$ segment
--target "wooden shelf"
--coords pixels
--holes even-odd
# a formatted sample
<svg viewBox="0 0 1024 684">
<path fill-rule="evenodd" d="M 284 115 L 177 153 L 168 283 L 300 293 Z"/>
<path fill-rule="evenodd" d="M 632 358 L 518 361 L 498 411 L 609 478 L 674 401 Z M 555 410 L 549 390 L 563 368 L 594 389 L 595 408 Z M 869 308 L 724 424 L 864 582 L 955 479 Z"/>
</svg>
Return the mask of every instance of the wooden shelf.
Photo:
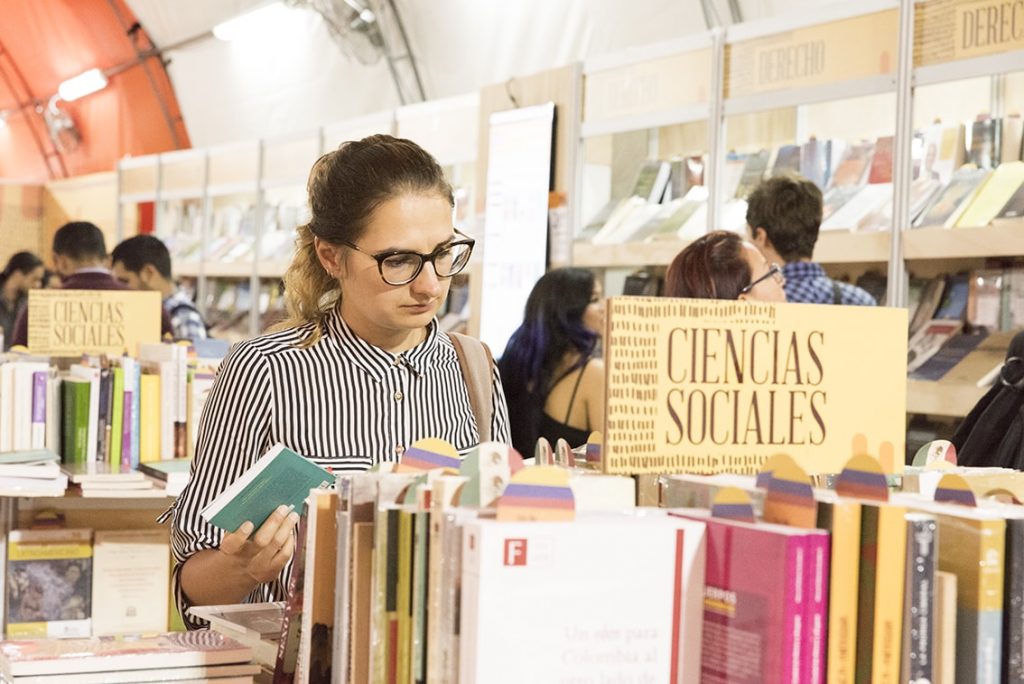
<svg viewBox="0 0 1024 684">
<path fill-rule="evenodd" d="M 907 413 L 957 417 L 965 417 L 981 397 L 988 391 L 987 387 L 979 387 L 972 385 L 957 385 L 935 381 L 907 379 Z"/>
<path fill-rule="evenodd" d="M 844 231 L 822 231 L 819 235 L 814 252 L 814 261 L 825 264 L 887 262 L 890 256 L 890 233 L 886 231 L 855 233 Z"/>
<path fill-rule="evenodd" d="M 903 234 L 905 259 L 942 259 L 976 257 L 1001 257 L 1024 256 L 1024 219 L 1013 221 L 1002 221 L 993 226 L 972 228 L 931 228 L 911 229 Z"/>
<path fill-rule="evenodd" d="M 204 269 L 205 276 L 209 278 L 249 278 L 252 273 L 252 262 L 238 262 L 236 263 L 206 263 Z M 290 264 L 290 259 L 278 260 L 280 259 L 261 261 L 259 268 L 259 277 L 264 278 L 273 278 L 277 279 L 282 277 Z M 174 274 L 179 277 L 190 277 L 195 278 L 199 277 L 199 265 L 196 261 L 174 265 Z"/>
<path fill-rule="evenodd" d="M 689 242 L 679 240 L 666 240 L 655 242 L 604 244 L 597 245 L 583 242 L 573 243 L 573 265 L 580 267 L 622 267 L 667 266 L 672 260 Z"/>
</svg>

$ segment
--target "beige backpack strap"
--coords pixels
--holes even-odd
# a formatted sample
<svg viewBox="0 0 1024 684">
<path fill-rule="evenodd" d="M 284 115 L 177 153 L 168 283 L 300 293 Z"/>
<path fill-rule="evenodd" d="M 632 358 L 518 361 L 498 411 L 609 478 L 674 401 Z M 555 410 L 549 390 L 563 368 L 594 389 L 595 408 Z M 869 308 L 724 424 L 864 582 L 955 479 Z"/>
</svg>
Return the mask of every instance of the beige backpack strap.
<svg viewBox="0 0 1024 684">
<path fill-rule="evenodd" d="M 489 348 L 478 339 L 449 331 L 448 335 L 452 342 L 456 352 L 467 388 L 471 409 L 476 420 L 481 442 L 490 441 L 493 405 L 492 401 L 493 385 L 492 374 L 493 360 Z"/>
</svg>

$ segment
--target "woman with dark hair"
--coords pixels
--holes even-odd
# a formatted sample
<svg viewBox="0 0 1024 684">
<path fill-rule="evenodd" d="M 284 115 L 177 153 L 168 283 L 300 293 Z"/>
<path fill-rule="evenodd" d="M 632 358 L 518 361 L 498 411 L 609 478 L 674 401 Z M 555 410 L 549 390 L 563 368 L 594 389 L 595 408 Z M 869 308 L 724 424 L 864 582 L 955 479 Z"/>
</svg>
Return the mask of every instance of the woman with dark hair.
<svg viewBox="0 0 1024 684">
<path fill-rule="evenodd" d="M 0 275 L 0 328 L 3 332 L 3 351 L 11 346 L 15 322 L 27 299 L 28 290 L 41 287 L 45 267 L 39 257 L 28 251 L 22 251 L 12 255 Z"/>
<path fill-rule="evenodd" d="M 536 283 L 526 303 L 524 321 L 511 337 L 499 364 L 508 403 L 513 446 L 525 456 L 531 456 L 538 437 L 544 437 L 553 443 L 563 437 L 572 446 L 583 444 L 592 430 L 603 430 L 604 392 L 604 361 L 594 357 L 604 326 L 604 306 L 601 286 L 590 270 L 576 268 L 563 268 L 549 271 Z"/>
<path fill-rule="evenodd" d="M 769 264 L 758 248 L 738 235 L 727 231 L 713 231 L 692 242 L 673 259 L 666 273 L 665 297 L 782 302 L 786 301 L 781 268 L 776 264 Z"/>
<path fill-rule="evenodd" d="M 508 418 L 499 376 L 479 342 L 447 335 L 435 318 L 447 295 L 451 277 L 467 267 L 474 242 L 452 226 L 453 193 L 437 161 L 415 143 L 383 134 L 347 143 L 317 160 L 307 182 L 311 220 L 297 230 L 296 253 L 284 278 L 289 318 L 268 334 L 235 345 L 222 364 L 202 414 L 190 481 L 173 508 L 174 586 L 182 616 L 189 605 L 283 600 L 290 571 L 295 526 L 300 512 L 282 506 L 258 529 L 249 521 L 227 534 L 204 521 L 200 511 L 278 442 L 335 472 L 365 470 L 378 463 L 397 461 L 408 446 L 423 438 L 441 438 L 463 453 L 486 439 L 509 443 Z"/>
</svg>

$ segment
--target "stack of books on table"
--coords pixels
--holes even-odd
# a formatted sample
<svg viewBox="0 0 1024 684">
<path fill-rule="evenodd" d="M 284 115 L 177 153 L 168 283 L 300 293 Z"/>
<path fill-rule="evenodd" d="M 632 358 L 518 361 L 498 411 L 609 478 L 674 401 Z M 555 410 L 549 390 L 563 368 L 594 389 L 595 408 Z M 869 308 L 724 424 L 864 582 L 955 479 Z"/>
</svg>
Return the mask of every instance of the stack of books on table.
<svg viewBox="0 0 1024 684">
<path fill-rule="evenodd" d="M 276 663 L 284 612 L 284 602 L 205 606 L 192 606 L 188 612 L 194 617 L 208 621 L 211 629 L 251 648 L 254 660 L 266 671 L 272 674 Z"/>
<path fill-rule="evenodd" d="M 240 684 L 252 682 L 260 667 L 252 662 L 252 654 L 249 648 L 216 632 L 201 631 L 154 634 L 136 637 L 95 637 L 89 638 L 4 641 L 0 645 L 0 675 L 3 681 L 18 684 L 103 684 L 128 682 L 207 681 L 219 684 Z"/>
<path fill-rule="evenodd" d="M 44 449 L 33 449 L 29 450 L 0 452 L 0 496 L 62 496 L 67 488 L 67 478 L 61 471 L 58 457 L 54 452 Z"/>
<path fill-rule="evenodd" d="M 163 489 L 155 486 L 153 481 L 140 472 L 121 465 L 102 462 L 66 464 L 60 468 L 67 476 L 71 484 L 70 491 L 73 495 L 85 497 L 116 498 L 143 498 L 162 497 L 167 495 Z"/>
<path fill-rule="evenodd" d="M 162 488 L 167 496 L 178 496 L 188 482 L 190 477 L 191 459 L 170 459 L 139 464 L 139 470 L 151 479 L 157 486 Z"/>
</svg>

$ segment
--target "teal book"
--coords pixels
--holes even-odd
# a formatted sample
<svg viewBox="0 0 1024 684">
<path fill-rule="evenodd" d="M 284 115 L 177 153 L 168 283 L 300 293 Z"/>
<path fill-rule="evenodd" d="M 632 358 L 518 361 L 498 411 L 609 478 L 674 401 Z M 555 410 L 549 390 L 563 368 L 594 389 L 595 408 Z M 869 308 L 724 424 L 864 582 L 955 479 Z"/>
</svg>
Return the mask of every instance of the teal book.
<svg viewBox="0 0 1024 684">
<path fill-rule="evenodd" d="M 299 512 L 311 489 L 331 486 L 335 479 L 333 474 L 281 444 L 276 444 L 238 479 L 225 490 L 204 509 L 200 515 L 211 524 L 226 531 L 236 531 L 245 521 L 251 521 L 257 530 L 279 505 L 291 505 Z"/>
</svg>

